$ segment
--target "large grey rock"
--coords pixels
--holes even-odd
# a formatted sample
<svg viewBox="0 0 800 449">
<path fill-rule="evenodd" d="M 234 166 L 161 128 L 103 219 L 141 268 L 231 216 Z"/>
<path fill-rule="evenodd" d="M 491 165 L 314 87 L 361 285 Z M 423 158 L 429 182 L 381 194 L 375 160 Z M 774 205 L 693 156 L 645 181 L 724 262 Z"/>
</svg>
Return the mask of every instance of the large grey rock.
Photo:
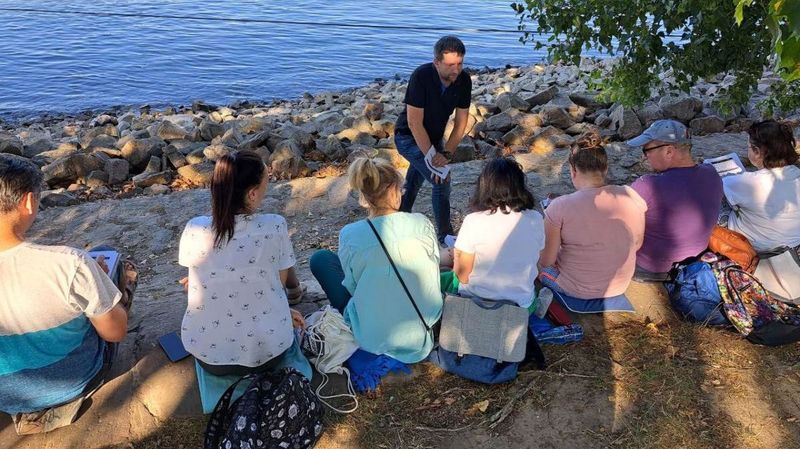
<svg viewBox="0 0 800 449">
<path fill-rule="evenodd" d="M 145 172 L 135 176 L 131 179 L 136 187 L 145 188 L 153 185 L 160 184 L 162 185 L 170 183 L 172 179 L 173 173 L 172 171 L 162 171 L 160 172 Z"/>
<path fill-rule="evenodd" d="M 699 113 L 703 108 L 703 101 L 694 97 L 680 96 L 682 97 L 662 97 L 659 102 L 659 105 L 667 118 L 672 118 L 687 123 Z"/>
<path fill-rule="evenodd" d="M 482 140 L 476 140 L 476 144 L 478 152 L 485 158 L 499 157 L 502 153 L 502 148 L 496 146 Z"/>
<path fill-rule="evenodd" d="M 380 120 L 384 112 L 384 107 L 383 103 L 371 101 L 366 104 L 363 111 L 363 115 L 368 119 L 372 121 Z"/>
<path fill-rule="evenodd" d="M 162 163 L 161 158 L 152 155 L 143 173 L 155 173 L 160 172 L 162 167 Z"/>
<path fill-rule="evenodd" d="M 316 141 L 316 148 L 320 151 L 330 160 L 334 161 L 342 159 L 346 157 L 347 153 L 341 141 L 333 135 L 330 135 L 326 138 L 321 138 Z"/>
<path fill-rule="evenodd" d="M 578 92 L 573 92 L 568 95 L 571 101 L 580 106 L 587 108 L 587 110 L 592 111 L 599 109 L 608 107 L 610 103 L 598 100 L 598 93 L 589 91 L 582 91 Z"/>
<path fill-rule="evenodd" d="M 359 132 L 351 142 L 353 144 L 363 145 L 367 146 L 374 147 L 377 141 L 370 133 L 363 132 Z"/>
<path fill-rule="evenodd" d="M 566 110 L 559 106 L 553 105 L 545 105 L 538 114 L 542 117 L 543 126 L 555 126 L 564 129 L 568 128 L 574 124 L 575 122 L 573 118 Z"/>
<path fill-rule="evenodd" d="M 567 134 L 559 128 L 552 126 L 548 126 L 542 129 L 531 138 L 528 146 L 530 151 L 537 154 L 547 154 L 558 148 L 568 147 L 574 143 L 575 139 Z"/>
<path fill-rule="evenodd" d="M 643 107 L 635 110 L 640 121 L 644 127 L 649 127 L 653 122 L 664 118 L 664 113 L 658 105 L 654 103 L 648 103 Z"/>
<path fill-rule="evenodd" d="M 216 137 L 224 135 L 226 130 L 221 124 L 211 121 L 205 118 L 198 127 L 199 136 L 202 140 L 207 141 L 212 141 Z"/>
<path fill-rule="evenodd" d="M 50 207 L 62 207 L 75 205 L 81 203 L 78 197 L 62 188 L 60 189 L 42 191 L 40 195 L 40 203 L 43 208 Z"/>
<path fill-rule="evenodd" d="M 209 104 L 203 101 L 199 100 L 192 101 L 192 112 L 196 113 L 201 112 L 212 112 L 217 110 L 219 108 L 215 105 Z"/>
<path fill-rule="evenodd" d="M 690 127 L 693 134 L 701 135 L 715 133 L 723 132 L 725 128 L 725 121 L 721 118 L 717 116 L 709 116 L 705 117 L 694 118 L 690 122 Z"/>
<path fill-rule="evenodd" d="M 86 148 L 90 151 L 97 151 L 102 149 L 111 150 L 117 150 L 117 140 L 115 137 L 104 134 L 100 135 L 96 136 L 91 140 Z"/>
<path fill-rule="evenodd" d="M 531 107 L 542 105 L 547 103 L 553 99 L 559 91 L 557 87 L 552 86 L 524 99 L 526 100 Z"/>
<path fill-rule="evenodd" d="M 0 153 L 4 153 L 22 156 L 24 147 L 22 141 L 18 138 L 16 136 L 0 135 Z"/>
<path fill-rule="evenodd" d="M 211 144 L 218 144 L 234 148 L 238 147 L 240 144 L 246 140 L 245 138 L 237 128 L 231 128 L 226 131 L 223 135 L 213 139 Z"/>
<path fill-rule="evenodd" d="M 188 135 L 187 131 L 183 128 L 169 121 L 163 121 L 158 127 L 156 131 L 156 136 L 166 141 L 179 140 L 186 139 Z"/>
<path fill-rule="evenodd" d="M 269 158 L 273 174 L 280 178 L 293 178 L 310 174 L 310 172 L 303 158 L 303 150 L 297 142 L 293 140 L 286 140 L 279 144 Z"/>
<path fill-rule="evenodd" d="M 462 140 L 457 146 L 456 149 L 451 158 L 451 161 L 455 163 L 466 162 L 475 159 L 476 149 L 475 143 L 471 137 L 465 136 Z"/>
<path fill-rule="evenodd" d="M 81 135 L 81 139 L 80 140 L 82 148 L 88 148 L 92 140 L 96 137 L 102 135 L 107 135 L 112 137 L 119 138 L 120 136 L 119 131 L 117 127 L 111 124 L 86 129 Z"/>
<path fill-rule="evenodd" d="M 196 164 L 185 165 L 177 170 L 179 175 L 184 179 L 197 186 L 206 186 L 210 185 L 214 170 L 214 163 L 207 161 L 196 163 Z"/>
<path fill-rule="evenodd" d="M 110 125 L 114 126 L 118 125 L 118 120 L 115 116 L 108 114 L 101 114 L 90 121 L 89 127 L 100 127 L 111 124 Z"/>
<path fill-rule="evenodd" d="M 526 112 L 532 108 L 531 104 L 523 99 L 519 96 L 512 93 L 506 92 L 499 95 L 496 100 L 496 104 L 498 108 L 502 111 L 507 111 L 511 109 L 514 109 Z"/>
<path fill-rule="evenodd" d="M 56 148 L 52 150 L 41 153 L 39 156 L 55 159 L 68 156 L 69 155 L 78 152 L 79 147 L 79 143 L 76 139 L 71 139 L 71 140 L 60 142 Z"/>
<path fill-rule="evenodd" d="M 160 156 L 166 144 L 163 140 L 157 137 L 153 137 L 142 139 L 131 139 L 120 149 L 122 155 L 131 165 L 134 170 L 143 169 L 145 165 L 149 162 L 151 156 Z"/>
<path fill-rule="evenodd" d="M 268 146 L 268 144 L 271 134 L 272 133 L 268 130 L 257 133 L 251 136 L 242 142 L 238 147 L 238 149 L 243 150 L 254 150 L 259 147 Z"/>
<path fill-rule="evenodd" d="M 94 170 L 87 175 L 84 179 L 86 185 L 90 187 L 96 187 L 103 186 L 108 184 L 109 176 L 105 171 L 101 170 Z"/>
<path fill-rule="evenodd" d="M 59 159 L 48 165 L 42 167 L 45 182 L 51 186 L 58 186 L 71 183 L 95 170 L 99 170 L 103 168 L 103 162 L 92 154 L 76 153 L 61 159 Z"/>
<path fill-rule="evenodd" d="M 108 183 L 112 185 L 124 182 L 128 178 L 130 170 L 130 165 L 128 161 L 124 159 L 110 159 L 105 162 L 103 169 L 108 175 Z"/>
<path fill-rule="evenodd" d="M 205 147 L 199 148 L 194 150 L 185 156 L 186 160 L 188 164 L 197 164 L 203 162 L 205 159 L 204 151 Z"/>
<path fill-rule="evenodd" d="M 619 105 L 614 109 L 612 111 L 610 117 L 612 121 L 612 129 L 616 130 L 621 139 L 626 140 L 635 137 L 642 133 L 643 127 L 636 113 L 631 108 Z"/>
<path fill-rule="evenodd" d="M 224 145 L 218 144 L 216 145 L 210 145 L 206 147 L 203 151 L 204 156 L 209 160 L 216 161 L 220 159 L 224 156 L 230 154 L 233 150 L 233 149 Z"/>
<path fill-rule="evenodd" d="M 507 112 L 501 112 L 490 117 L 483 122 L 486 130 L 491 131 L 507 132 L 515 126 L 512 115 Z"/>
<path fill-rule="evenodd" d="M 171 145 L 165 148 L 164 153 L 164 157 L 169 163 L 173 168 L 177 169 L 187 164 L 186 157 L 180 152 Z"/>
<path fill-rule="evenodd" d="M 53 149 L 53 143 L 51 139 L 46 137 L 41 137 L 29 143 L 24 145 L 23 152 L 23 156 L 31 158 L 42 153 Z"/>
<path fill-rule="evenodd" d="M 587 109 L 574 103 L 567 95 L 558 95 L 545 105 L 545 109 L 549 106 L 555 106 L 560 108 L 566 112 L 574 122 L 578 122 L 583 121 Z"/>
</svg>

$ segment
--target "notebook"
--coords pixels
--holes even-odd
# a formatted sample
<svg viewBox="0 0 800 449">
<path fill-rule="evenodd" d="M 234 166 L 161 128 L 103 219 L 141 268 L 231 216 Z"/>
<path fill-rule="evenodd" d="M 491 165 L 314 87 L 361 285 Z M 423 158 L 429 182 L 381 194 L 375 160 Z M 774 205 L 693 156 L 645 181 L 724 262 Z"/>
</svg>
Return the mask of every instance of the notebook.
<svg viewBox="0 0 800 449">
<path fill-rule="evenodd" d="M 718 174 L 722 177 L 739 174 L 745 172 L 744 166 L 737 153 L 731 153 L 718 157 L 705 159 L 704 163 L 713 165 Z"/>
<path fill-rule="evenodd" d="M 108 272 L 110 276 L 116 273 L 120 263 L 121 263 L 121 255 L 119 252 L 111 250 L 101 250 L 97 251 L 88 251 L 89 256 L 96 260 L 100 255 L 104 256 L 106 265 L 108 266 Z"/>
</svg>

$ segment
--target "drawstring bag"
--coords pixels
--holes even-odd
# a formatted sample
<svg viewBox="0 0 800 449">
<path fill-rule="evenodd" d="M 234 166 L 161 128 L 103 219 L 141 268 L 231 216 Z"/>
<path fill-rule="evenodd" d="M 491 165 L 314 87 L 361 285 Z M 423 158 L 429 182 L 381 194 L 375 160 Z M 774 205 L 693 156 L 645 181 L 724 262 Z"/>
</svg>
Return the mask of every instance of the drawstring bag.
<svg viewBox="0 0 800 449">
<path fill-rule="evenodd" d="M 352 384 L 349 370 L 343 365 L 358 348 L 350 327 L 346 324 L 342 315 L 333 307 L 327 305 L 306 317 L 306 328 L 303 335 L 301 347 L 309 355 L 309 359 L 324 378 L 316 390 L 317 397 L 327 406 L 338 413 L 351 413 L 357 409 L 358 403 Z M 328 374 L 332 373 L 341 374 L 347 377 L 348 393 L 327 395 L 322 394 L 322 390 L 329 382 Z M 348 409 L 338 409 L 325 400 L 336 398 L 350 398 L 354 405 Z"/>
</svg>

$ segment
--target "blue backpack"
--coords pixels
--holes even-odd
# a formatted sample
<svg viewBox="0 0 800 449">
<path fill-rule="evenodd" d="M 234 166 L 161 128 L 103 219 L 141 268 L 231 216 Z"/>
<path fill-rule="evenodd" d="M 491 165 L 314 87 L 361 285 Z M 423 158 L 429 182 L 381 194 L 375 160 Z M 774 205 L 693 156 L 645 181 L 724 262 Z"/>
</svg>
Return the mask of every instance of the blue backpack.
<svg viewBox="0 0 800 449">
<path fill-rule="evenodd" d="M 722 310 L 722 299 L 714 272 L 710 264 L 701 260 L 696 260 L 692 262 L 677 264 L 673 271 L 672 281 L 668 281 L 664 283 L 672 305 L 685 319 L 710 325 L 725 325 L 729 323 Z"/>
</svg>

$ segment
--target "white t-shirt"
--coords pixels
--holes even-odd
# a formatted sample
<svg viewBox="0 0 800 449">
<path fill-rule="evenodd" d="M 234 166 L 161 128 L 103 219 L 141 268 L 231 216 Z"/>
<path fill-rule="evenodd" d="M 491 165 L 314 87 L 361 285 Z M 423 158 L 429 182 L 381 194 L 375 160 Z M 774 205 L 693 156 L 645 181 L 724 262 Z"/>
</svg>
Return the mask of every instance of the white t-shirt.
<svg viewBox="0 0 800 449">
<path fill-rule="evenodd" d="M 765 169 L 722 178 L 725 196 L 737 212 L 730 216 L 728 224 L 729 228 L 746 236 L 757 251 L 766 250 L 785 245 L 794 247 L 800 244 L 800 168 L 791 164 L 781 168 Z"/>
<path fill-rule="evenodd" d="M 540 251 L 544 248 L 544 228 L 542 215 L 534 210 L 506 213 L 499 211 L 492 214 L 485 211 L 472 213 L 465 217 L 455 244 L 455 248 L 466 253 L 474 254 L 474 265 L 467 284 L 460 284 L 459 289 L 460 294 L 480 297 L 485 299 L 512 300 L 522 307 L 530 307 L 534 296 L 534 282 L 538 274 L 537 265 Z"/>
<path fill-rule="evenodd" d="M 272 214 L 237 215 L 233 239 L 221 249 L 213 248 L 214 235 L 211 218 L 206 216 L 196 217 L 188 222 L 181 237 L 179 251 L 179 264 L 189 269 L 188 304 L 182 323 L 181 338 L 186 349 L 197 358 L 211 365 L 239 365 L 253 367 L 261 365 L 284 352 L 291 346 L 294 337 L 288 301 L 280 280 L 279 271 L 295 266 L 295 258 L 284 217 Z"/>
</svg>

